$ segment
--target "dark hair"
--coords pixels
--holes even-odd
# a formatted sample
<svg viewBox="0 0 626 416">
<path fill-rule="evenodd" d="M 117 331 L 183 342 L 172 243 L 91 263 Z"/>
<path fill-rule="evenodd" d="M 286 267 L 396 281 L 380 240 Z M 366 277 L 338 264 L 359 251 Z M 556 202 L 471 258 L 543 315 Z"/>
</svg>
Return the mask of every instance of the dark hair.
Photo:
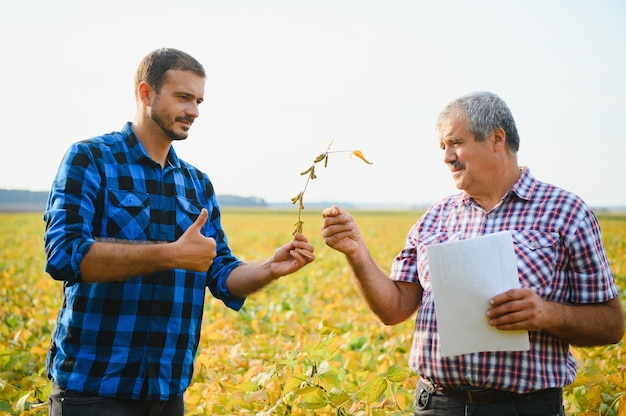
<svg viewBox="0 0 626 416">
<path fill-rule="evenodd" d="M 467 127 L 470 132 L 475 135 L 476 141 L 481 141 L 486 139 L 488 135 L 498 128 L 502 128 L 506 134 L 506 144 L 508 148 L 512 153 L 516 153 L 519 149 L 520 140 L 514 119 L 510 110 L 502 99 L 494 93 L 488 92 L 475 92 L 460 97 L 449 103 L 441 112 L 437 120 L 437 128 L 440 129 L 441 125 L 449 116 L 454 115 L 467 121 Z"/>
<path fill-rule="evenodd" d="M 194 58 L 185 52 L 171 48 L 162 48 L 153 51 L 143 58 L 138 67 L 135 75 L 134 86 L 136 95 L 138 92 L 138 87 L 141 82 L 147 82 L 158 94 L 165 80 L 165 74 L 170 70 L 179 70 L 190 71 L 204 78 L 207 76 L 204 67 Z"/>
</svg>

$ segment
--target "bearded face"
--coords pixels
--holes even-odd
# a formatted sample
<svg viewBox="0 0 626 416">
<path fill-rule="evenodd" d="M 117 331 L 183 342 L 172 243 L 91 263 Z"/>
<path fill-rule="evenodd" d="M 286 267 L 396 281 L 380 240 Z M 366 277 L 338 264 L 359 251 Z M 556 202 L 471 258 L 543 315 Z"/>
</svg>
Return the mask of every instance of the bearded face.
<svg viewBox="0 0 626 416">
<path fill-rule="evenodd" d="M 160 94 L 157 94 L 154 99 L 152 106 L 151 118 L 168 137 L 173 140 L 183 140 L 187 138 L 189 129 L 194 120 L 194 118 L 184 114 L 176 115 L 165 105 L 161 104 Z"/>
</svg>

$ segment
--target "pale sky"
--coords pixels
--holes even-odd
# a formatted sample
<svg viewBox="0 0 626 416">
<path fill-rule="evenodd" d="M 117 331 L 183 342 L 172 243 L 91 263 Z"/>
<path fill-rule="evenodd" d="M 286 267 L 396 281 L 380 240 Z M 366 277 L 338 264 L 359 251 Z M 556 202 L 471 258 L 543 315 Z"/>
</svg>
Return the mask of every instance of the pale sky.
<svg viewBox="0 0 626 416">
<path fill-rule="evenodd" d="M 626 206 L 624 163 L 626 145 L 626 2 L 619 0 L 430 1 L 410 0 L 221 0 L 134 1 L 0 0 L 0 86 L 2 93 L 0 108 L 5 149 L 0 167 L 0 188 L 47 191 L 63 155 L 70 143 L 118 129 L 135 118 L 133 76 L 140 59 L 158 47 L 174 47 L 194 55 L 207 69 L 205 101 L 186 141 L 174 144 L 178 155 L 210 175 L 218 194 L 253 196 L 272 202 L 286 202 L 302 190 L 306 178 L 299 175 L 333 139 L 333 150 L 360 150 L 375 164 L 367 165 L 343 153 L 331 155 L 327 168 L 320 167 L 305 194 L 305 202 L 324 201 L 388 204 L 425 204 L 457 192 L 442 158 L 434 123 L 441 108 L 459 95 L 485 89 L 499 94 L 511 108 L 521 136 L 519 163 L 528 166 L 536 177 L 580 194 L 592 206 Z"/>
</svg>

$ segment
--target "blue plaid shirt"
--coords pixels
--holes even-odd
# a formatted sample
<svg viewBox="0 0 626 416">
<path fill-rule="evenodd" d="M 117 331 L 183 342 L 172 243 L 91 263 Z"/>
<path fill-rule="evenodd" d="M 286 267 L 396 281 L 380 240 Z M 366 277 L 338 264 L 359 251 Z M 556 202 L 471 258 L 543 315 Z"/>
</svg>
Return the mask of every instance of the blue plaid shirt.
<svg viewBox="0 0 626 416">
<path fill-rule="evenodd" d="M 58 316 L 47 361 L 49 376 L 64 389 L 123 399 L 166 399 L 183 394 L 192 379 L 194 358 L 198 347 L 206 287 L 229 307 L 238 311 L 245 299 L 232 297 L 226 286 L 226 280 L 231 271 L 241 263 L 231 252 L 220 221 L 220 211 L 212 185 L 207 175 L 181 160 L 171 147 L 165 169 L 150 158 L 127 122 L 121 131 L 89 139 L 72 145 L 64 157 L 52 187 L 44 217 L 46 228 L 44 239 L 47 258 L 46 271 L 55 279 L 64 281 L 64 300 Z M 209 219 L 202 229 L 203 234 L 217 241 L 217 256 L 207 273 L 173 269 L 111 283 L 88 284 L 81 281 L 79 264 L 96 239 L 109 238 L 140 242 L 177 240 L 195 220 L 203 207 L 209 211 Z"/>
<path fill-rule="evenodd" d="M 416 373 L 445 386 L 470 386 L 515 391 L 521 393 L 554 387 L 561 387 L 573 382 L 576 376 L 576 364 L 567 343 L 545 331 L 530 331 L 530 351 L 513 351 L 481 352 L 452 357 L 441 357 L 436 316 L 426 252 L 427 245 L 471 238 L 506 230 L 511 231 L 517 260 L 518 274 L 521 286 L 531 288 L 546 300 L 564 303 L 583 304 L 606 302 L 618 295 L 618 289 L 602 241 L 600 227 L 594 214 L 584 202 L 574 194 L 535 179 L 527 168 L 523 168 L 521 176 L 497 206 L 487 212 L 465 193 L 450 196 L 431 206 L 408 233 L 405 247 L 394 260 L 391 276 L 394 280 L 420 283 L 424 291 L 416 319 L 416 326 L 409 364 Z"/>
</svg>

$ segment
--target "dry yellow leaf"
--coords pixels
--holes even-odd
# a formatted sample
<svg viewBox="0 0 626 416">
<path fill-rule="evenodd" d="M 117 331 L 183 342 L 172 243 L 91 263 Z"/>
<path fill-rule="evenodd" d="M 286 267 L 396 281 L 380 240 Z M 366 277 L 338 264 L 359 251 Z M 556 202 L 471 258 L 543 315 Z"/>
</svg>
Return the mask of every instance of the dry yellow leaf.
<svg viewBox="0 0 626 416">
<path fill-rule="evenodd" d="M 619 404 L 617 416 L 626 416 L 626 396 L 621 396 L 619 400 Z"/>
<path fill-rule="evenodd" d="M 351 154 L 359 158 L 368 164 L 373 164 L 373 162 L 371 162 L 365 158 L 361 150 L 354 150 Z"/>
</svg>

